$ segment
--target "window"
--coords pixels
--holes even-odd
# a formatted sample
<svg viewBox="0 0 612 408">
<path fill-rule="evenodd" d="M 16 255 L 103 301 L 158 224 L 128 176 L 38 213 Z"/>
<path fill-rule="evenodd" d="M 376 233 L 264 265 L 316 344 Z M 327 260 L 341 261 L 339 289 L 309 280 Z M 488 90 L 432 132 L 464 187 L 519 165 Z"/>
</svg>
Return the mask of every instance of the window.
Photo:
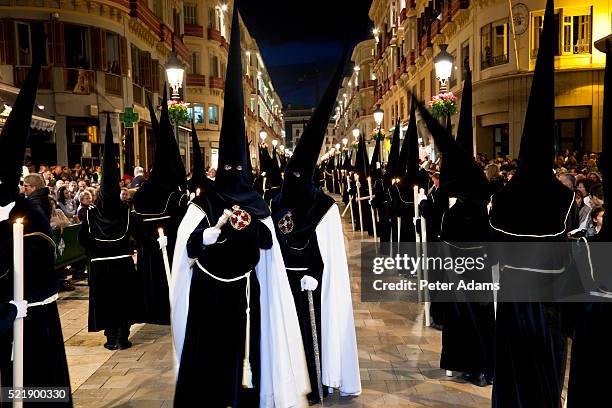
<svg viewBox="0 0 612 408">
<path fill-rule="evenodd" d="M 420 100 L 424 102 L 425 100 L 426 93 L 425 86 L 425 78 L 422 78 L 420 82 L 420 91 L 419 89 L 420 95 L 419 93 Z"/>
<path fill-rule="evenodd" d="M 185 24 L 194 25 L 198 25 L 197 6 L 198 5 L 194 4 L 185 3 L 184 6 L 184 22 Z"/>
<path fill-rule="evenodd" d="M 215 9 L 213 8 L 209 8 L 208 13 L 208 28 L 213 29 L 216 27 L 215 24 L 216 18 Z"/>
<path fill-rule="evenodd" d="M 90 69 L 91 56 L 90 37 L 89 29 L 85 27 L 73 25 L 65 25 L 65 40 L 66 66 L 69 68 L 75 68 Z"/>
<path fill-rule="evenodd" d="M 225 80 L 226 74 L 226 63 L 222 62 L 221 61 L 220 68 L 221 77 Z"/>
<path fill-rule="evenodd" d="M 218 57 L 214 55 L 210 55 L 210 76 L 215 78 L 219 78 L 219 74 Z"/>
<path fill-rule="evenodd" d="M 142 82 L 141 75 L 141 69 L 140 62 L 141 62 L 139 57 L 140 51 L 137 47 L 132 44 L 131 47 L 131 52 L 132 82 L 135 84 L 139 84 Z"/>
<path fill-rule="evenodd" d="M 254 113 L 255 111 L 255 98 L 251 97 L 250 100 L 250 111 Z"/>
<path fill-rule="evenodd" d="M 200 53 L 198 52 L 193 52 L 191 58 L 191 73 L 194 74 L 200 74 Z"/>
<path fill-rule="evenodd" d="M 466 41 L 466 42 L 462 44 L 461 52 L 462 64 L 462 79 L 464 79 L 466 74 L 467 74 L 468 69 L 470 69 L 470 50 L 469 41 Z"/>
<path fill-rule="evenodd" d="M 591 54 L 591 32 L 590 15 L 566 15 L 566 10 L 563 10 L 563 27 L 562 34 L 563 54 Z"/>
<path fill-rule="evenodd" d="M 483 26 L 481 29 L 481 69 L 485 69 L 491 67 L 508 63 L 508 55 L 509 41 L 507 20 L 505 19 Z"/>
<path fill-rule="evenodd" d="M 435 69 L 432 69 L 430 72 L 430 90 L 431 92 L 430 97 L 437 94 L 437 86 L 436 86 L 439 82 L 435 74 Z"/>
<path fill-rule="evenodd" d="M 106 32 L 106 36 L 105 69 L 108 72 L 115 74 L 120 74 L 120 40 L 118 35 L 110 32 Z"/>
<path fill-rule="evenodd" d="M 455 63 L 451 69 L 451 75 L 450 75 L 448 88 L 449 90 L 457 85 L 457 75 L 456 71 L 457 67 Z M 457 58 L 457 52 L 453 51 L 451 54 L 453 58 L 453 61 L 458 61 Z"/>
<path fill-rule="evenodd" d="M 31 49 L 31 38 L 30 27 L 29 23 L 17 22 L 16 24 L 18 53 L 17 54 L 17 65 L 23 66 L 27 66 L 31 65 L 32 60 Z"/>
<path fill-rule="evenodd" d="M 214 125 L 218 125 L 219 123 L 219 107 L 216 105 L 210 104 L 208 107 L 208 118 L 209 124 Z"/>
<path fill-rule="evenodd" d="M 194 104 L 192 108 L 189 108 L 189 115 L 190 121 L 193 116 L 196 124 L 203 124 L 204 122 L 205 115 L 203 106 L 198 104 Z"/>
<path fill-rule="evenodd" d="M 404 120 L 405 106 L 404 98 L 403 95 L 400 99 L 399 118 L 402 122 Z"/>
<path fill-rule="evenodd" d="M 162 4 L 162 0 L 153 0 L 153 11 L 155 15 L 161 19 L 163 17 Z"/>
</svg>

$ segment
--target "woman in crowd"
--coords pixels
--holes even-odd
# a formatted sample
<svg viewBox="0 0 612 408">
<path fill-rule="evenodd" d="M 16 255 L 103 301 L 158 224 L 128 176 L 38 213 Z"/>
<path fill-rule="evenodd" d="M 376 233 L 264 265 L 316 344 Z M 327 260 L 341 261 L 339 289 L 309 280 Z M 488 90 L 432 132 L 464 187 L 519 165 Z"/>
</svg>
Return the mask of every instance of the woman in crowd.
<svg viewBox="0 0 612 408">
<path fill-rule="evenodd" d="M 72 198 L 71 192 L 69 190 L 65 185 L 59 188 L 57 195 L 57 204 L 60 210 L 64 213 L 67 218 L 73 218 L 75 214 L 75 207 L 74 202 Z"/>
</svg>

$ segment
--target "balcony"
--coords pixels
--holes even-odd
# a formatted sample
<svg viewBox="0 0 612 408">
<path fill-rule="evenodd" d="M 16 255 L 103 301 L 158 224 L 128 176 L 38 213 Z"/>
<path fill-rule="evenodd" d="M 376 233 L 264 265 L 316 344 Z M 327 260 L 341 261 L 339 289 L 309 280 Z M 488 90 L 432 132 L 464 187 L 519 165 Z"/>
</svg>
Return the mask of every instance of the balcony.
<svg viewBox="0 0 612 408">
<path fill-rule="evenodd" d="M 208 39 L 214 41 L 218 41 L 216 42 L 222 43 L 224 39 L 223 38 L 220 31 L 213 28 L 208 28 L 207 33 Z"/>
<path fill-rule="evenodd" d="M 205 87 L 206 85 L 206 79 L 205 75 L 197 74 L 187 74 L 186 77 L 186 85 L 188 86 Z"/>
<path fill-rule="evenodd" d="M 123 97 L 122 80 L 121 76 L 109 73 L 105 73 L 105 94 Z"/>
<path fill-rule="evenodd" d="M 374 87 L 376 84 L 377 83 L 373 80 L 367 80 L 362 82 L 361 88 L 365 88 Z"/>
<path fill-rule="evenodd" d="M 76 94 L 87 95 L 96 92 L 95 72 L 91 70 L 68 68 L 63 69 L 64 85 L 64 91 L 68 91 Z"/>
<path fill-rule="evenodd" d="M 433 40 L 440 32 L 440 20 L 436 19 L 431 23 L 430 35 L 432 39 Z"/>
<path fill-rule="evenodd" d="M 431 43 L 429 33 L 427 33 L 421 38 L 420 43 L 420 47 L 419 52 L 420 50 L 420 55 L 424 55 L 423 54 L 427 48 L 432 46 Z"/>
<path fill-rule="evenodd" d="M 464 10 L 469 8 L 469 0 L 451 0 L 451 17 L 455 17 L 455 16 L 460 10 Z"/>
<path fill-rule="evenodd" d="M 148 6 L 147 0 L 129 0 L 130 16 L 137 19 L 143 23 L 157 36 L 161 36 L 161 29 L 160 20 Z"/>
<path fill-rule="evenodd" d="M 188 24 L 184 24 L 184 33 L 186 36 L 190 36 L 195 37 L 204 38 L 204 30 L 202 26 L 198 25 Z"/>
<path fill-rule="evenodd" d="M 508 55 L 506 54 L 507 55 L 489 56 L 484 58 L 481 62 L 481 70 L 496 66 L 501 65 L 508 63 Z"/>
<path fill-rule="evenodd" d="M 225 86 L 224 80 L 221 78 L 214 77 L 210 77 L 209 80 L 209 84 L 210 88 L 215 89 L 224 90 Z"/>
<path fill-rule="evenodd" d="M 42 67 L 41 74 L 39 78 L 38 89 L 52 89 L 52 82 L 51 67 Z M 30 67 L 14 66 L 14 87 L 21 88 L 29 71 Z"/>
</svg>

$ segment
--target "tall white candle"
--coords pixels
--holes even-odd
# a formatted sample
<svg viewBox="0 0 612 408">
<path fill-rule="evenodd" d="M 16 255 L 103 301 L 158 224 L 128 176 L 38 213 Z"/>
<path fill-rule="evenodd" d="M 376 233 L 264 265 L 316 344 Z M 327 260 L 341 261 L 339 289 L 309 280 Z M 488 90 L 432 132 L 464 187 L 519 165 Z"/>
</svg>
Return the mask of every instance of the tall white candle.
<svg viewBox="0 0 612 408">
<path fill-rule="evenodd" d="M 169 260 L 167 250 L 167 248 L 164 244 L 161 248 L 166 275 L 168 287 L 170 288 L 171 284 L 171 277 Z M 163 228 L 158 228 L 158 232 L 160 238 L 166 237 L 165 236 Z"/>
<path fill-rule="evenodd" d="M 23 247 L 24 231 L 23 220 L 19 217 L 13 226 L 13 271 L 14 275 L 13 280 L 14 285 L 13 292 L 13 298 L 15 302 L 20 302 L 24 300 L 24 245 Z M 23 365 L 24 351 L 23 347 L 24 325 L 23 319 L 16 319 L 13 326 L 13 384 L 13 388 L 19 388 L 23 387 Z M 22 407 L 22 401 L 18 400 L 13 403 L 13 407 Z"/>
</svg>

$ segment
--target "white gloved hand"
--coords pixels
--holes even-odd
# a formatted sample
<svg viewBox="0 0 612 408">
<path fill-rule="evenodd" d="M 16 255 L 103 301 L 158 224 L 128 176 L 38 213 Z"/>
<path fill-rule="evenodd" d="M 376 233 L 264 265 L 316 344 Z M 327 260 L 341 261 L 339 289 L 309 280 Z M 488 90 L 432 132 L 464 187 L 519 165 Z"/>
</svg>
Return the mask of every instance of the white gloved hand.
<svg viewBox="0 0 612 408">
<path fill-rule="evenodd" d="M 16 318 L 23 318 L 27 316 L 27 308 L 28 302 L 25 300 L 21 301 L 10 301 L 11 304 L 15 305 L 17 309 L 17 313 Z"/>
<path fill-rule="evenodd" d="M 318 285 L 318 281 L 314 278 L 310 276 L 306 275 L 300 280 L 302 292 L 303 291 L 305 290 L 309 291 L 313 291 L 317 289 Z"/>
<path fill-rule="evenodd" d="M 449 197 L 449 209 L 453 207 L 456 203 L 457 202 L 457 198 L 455 197 Z"/>
<path fill-rule="evenodd" d="M 418 193 L 420 194 L 417 197 L 417 199 L 418 203 L 416 204 L 420 204 L 422 201 L 426 201 L 427 200 L 427 196 L 423 194 Z"/>
<path fill-rule="evenodd" d="M 207 245 L 211 245 L 215 243 L 220 235 L 221 231 L 219 228 L 213 227 L 212 227 L 205 229 L 203 232 L 203 244 L 207 246 Z"/>
<path fill-rule="evenodd" d="M 163 236 L 158 238 L 157 237 L 157 241 L 159 245 L 159 248 L 162 249 L 168 246 L 168 240 L 167 236 Z"/>
</svg>

